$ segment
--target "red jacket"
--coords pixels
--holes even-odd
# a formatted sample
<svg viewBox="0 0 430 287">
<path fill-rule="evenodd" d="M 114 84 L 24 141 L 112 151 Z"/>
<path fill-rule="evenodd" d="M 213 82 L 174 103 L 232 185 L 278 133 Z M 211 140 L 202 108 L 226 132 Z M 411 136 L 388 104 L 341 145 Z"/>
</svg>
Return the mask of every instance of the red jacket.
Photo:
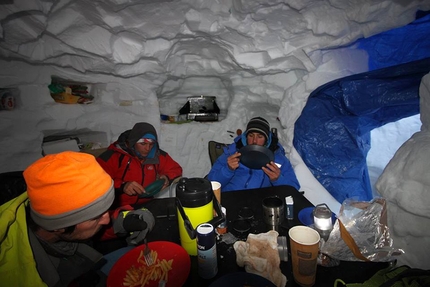
<svg viewBox="0 0 430 287">
<path fill-rule="evenodd" d="M 147 163 L 121 149 L 116 142 L 109 146 L 107 151 L 100 155 L 97 160 L 104 170 L 111 176 L 114 181 L 114 185 L 116 192 L 116 198 L 111 209 L 114 209 L 126 205 L 142 204 L 150 199 L 143 198 L 139 199 L 137 195 L 133 196 L 128 195 L 123 192 L 123 184 L 130 181 L 135 181 L 142 185 L 144 188 L 155 181 L 159 175 L 166 175 L 169 179 L 171 181 L 180 176 L 182 176 L 182 169 L 180 165 L 170 157 L 170 155 L 162 150 L 159 150 L 158 157 L 158 163 Z"/>
<path fill-rule="evenodd" d="M 119 136 L 117 141 L 110 145 L 106 151 L 97 157 L 97 161 L 102 167 L 113 179 L 116 194 L 112 209 L 116 209 L 125 205 L 132 205 L 143 203 L 150 199 L 140 198 L 136 195 L 132 196 L 125 194 L 123 191 L 125 183 L 131 181 L 135 181 L 145 187 L 157 180 L 159 176 L 164 175 L 172 182 L 176 178 L 182 176 L 182 169 L 180 165 L 171 158 L 169 154 L 159 148 L 157 132 L 151 124 L 145 123 L 136 123 L 132 129 L 124 132 Z M 146 135 L 155 139 L 155 143 L 152 149 L 144 159 L 134 148 L 137 141 Z"/>
<path fill-rule="evenodd" d="M 97 157 L 98 162 L 114 181 L 115 192 L 116 194 L 114 202 L 110 209 L 111 215 L 114 215 L 114 211 L 118 209 L 129 209 L 136 205 L 139 205 L 150 200 L 152 198 L 140 198 L 136 195 L 132 196 L 128 195 L 123 192 L 124 183 L 131 181 L 135 181 L 142 185 L 144 188 L 158 179 L 158 176 L 163 175 L 167 176 L 170 182 L 176 178 L 182 176 L 182 169 L 180 165 L 171 158 L 169 154 L 159 148 L 157 141 L 147 158 L 140 158 L 137 152 L 132 148 L 140 137 L 146 134 L 153 134 L 156 140 L 158 139 L 155 129 L 152 125 L 145 123 L 139 123 L 131 130 L 125 131 L 119 136 L 118 140 L 109 146 L 107 150 Z M 102 240 L 108 239 L 116 237 L 111 226 L 106 226 L 102 232 Z"/>
</svg>

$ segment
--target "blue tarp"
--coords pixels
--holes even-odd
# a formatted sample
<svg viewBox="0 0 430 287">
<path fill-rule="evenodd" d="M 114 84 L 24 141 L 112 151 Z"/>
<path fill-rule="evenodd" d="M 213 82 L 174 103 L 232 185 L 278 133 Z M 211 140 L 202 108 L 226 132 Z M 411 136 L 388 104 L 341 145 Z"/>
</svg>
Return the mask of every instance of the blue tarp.
<svg viewBox="0 0 430 287">
<path fill-rule="evenodd" d="M 368 38 L 363 38 L 356 42 L 359 49 L 366 50 L 369 56 L 369 71 L 418 60 L 425 58 L 430 57 L 430 11 L 425 12 L 421 11 L 417 13 L 416 20 L 408 25 L 385 32 Z"/>
<path fill-rule="evenodd" d="M 354 198 L 367 201 L 372 199 L 372 191 L 368 174 L 366 159 L 370 146 L 370 134 L 371 130 L 382 126 L 419 113 L 419 87 L 422 77 L 430 71 L 430 14 L 426 15 L 410 25 L 384 33 L 367 39 L 363 39 L 358 47 L 371 50 L 369 66 L 385 68 L 347 77 L 330 82 L 320 87 L 311 93 L 301 115 L 296 122 L 293 144 L 317 180 L 341 203 L 348 198 Z M 393 66 L 392 60 L 402 54 L 402 59 L 396 61 L 397 65 L 406 61 L 417 60 L 412 62 Z M 396 32 L 404 36 L 403 41 L 389 40 L 390 37 L 396 38 Z M 417 38 L 421 42 L 411 45 Z M 422 38 L 423 34 L 427 34 L 427 39 Z M 401 43 L 404 43 L 402 52 Z"/>
</svg>

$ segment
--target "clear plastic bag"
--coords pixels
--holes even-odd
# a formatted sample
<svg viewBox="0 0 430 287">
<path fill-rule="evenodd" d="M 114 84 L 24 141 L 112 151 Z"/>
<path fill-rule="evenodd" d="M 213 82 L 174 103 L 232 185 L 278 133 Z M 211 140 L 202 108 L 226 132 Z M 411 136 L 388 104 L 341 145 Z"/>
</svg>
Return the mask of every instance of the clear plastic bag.
<svg viewBox="0 0 430 287">
<path fill-rule="evenodd" d="M 393 248 L 393 241 L 390 236 L 389 229 L 387 225 L 387 212 L 385 199 L 381 198 L 377 198 L 369 202 L 357 201 L 350 199 L 345 200 L 342 205 L 331 233 L 327 241 L 321 241 L 320 252 L 335 260 L 354 261 L 388 262 L 396 259 L 396 257 L 404 253 L 404 250 Z"/>
</svg>

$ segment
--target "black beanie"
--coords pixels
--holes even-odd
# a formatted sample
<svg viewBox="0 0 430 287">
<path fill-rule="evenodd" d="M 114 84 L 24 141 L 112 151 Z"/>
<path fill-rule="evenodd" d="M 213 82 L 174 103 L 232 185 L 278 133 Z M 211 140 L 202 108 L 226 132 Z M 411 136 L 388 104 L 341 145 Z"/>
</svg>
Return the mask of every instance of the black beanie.
<svg viewBox="0 0 430 287">
<path fill-rule="evenodd" d="M 266 142 L 269 138 L 270 130 L 270 126 L 267 120 L 261 117 L 254 117 L 248 122 L 245 134 L 248 135 L 248 133 L 252 131 L 260 133 L 264 135 L 266 139 Z"/>
</svg>

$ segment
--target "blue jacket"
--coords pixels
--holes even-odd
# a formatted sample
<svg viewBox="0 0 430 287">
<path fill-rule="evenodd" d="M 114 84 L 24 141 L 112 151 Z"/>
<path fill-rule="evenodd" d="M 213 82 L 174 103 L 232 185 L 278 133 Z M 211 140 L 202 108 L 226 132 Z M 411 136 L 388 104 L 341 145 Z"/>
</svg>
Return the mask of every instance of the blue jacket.
<svg viewBox="0 0 430 287">
<path fill-rule="evenodd" d="M 257 170 L 249 168 L 240 163 L 238 168 L 234 171 L 229 168 L 227 164 L 227 158 L 238 150 L 237 145 L 241 139 L 241 135 L 235 139 L 233 143 L 224 148 L 223 154 L 218 158 L 207 176 L 208 179 L 212 181 L 217 181 L 221 183 L 221 188 L 222 192 L 237 190 L 251 189 L 268 187 L 272 186 L 289 185 L 299 190 L 300 186 L 294 171 L 290 162 L 285 155 L 285 150 L 278 142 L 277 148 L 274 152 L 275 158 L 274 162 L 280 165 L 281 173 L 280 177 L 275 181 L 271 182 L 269 178 L 262 169 Z"/>
</svg>

